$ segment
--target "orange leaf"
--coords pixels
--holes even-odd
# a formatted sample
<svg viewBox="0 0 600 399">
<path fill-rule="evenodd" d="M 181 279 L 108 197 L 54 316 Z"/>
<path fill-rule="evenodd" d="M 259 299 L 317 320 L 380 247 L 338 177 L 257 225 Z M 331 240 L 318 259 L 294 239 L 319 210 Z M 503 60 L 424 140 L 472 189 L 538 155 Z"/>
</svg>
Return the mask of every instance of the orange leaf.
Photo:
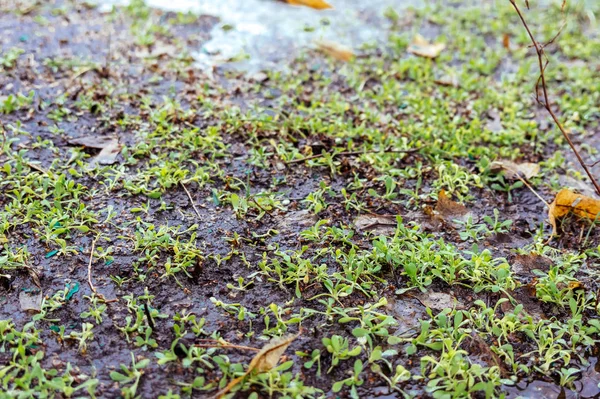
<svg viewBox="0 0 600 399">
<path fill-rule="evenodd" d="M 549 221 L 553 228 L 552 236 L 556 234 L 556 219 L 560 218 L 572 212 L 578 216 L 584 218 L 595 220 L 600 216 L 600 200 L 583 195 L 575 193 L 567 189 L 562 189 L 556 196 L 554 200 L 549 207 Z"/>
<path fill-rule="evenodd" d="M 334 8 L 324 0 L 286 0 L 288 4 L 302 6 L 310 7 L 311 8 L 321 10 Z"/>
<path fill-rule="evenodd" d="M 502 40 L 503 46 L 505 49 L 510 50 L 510 37 L 509 35 L 505 33 L 503 36 Z"/>
<path fill-rule="evenodd" d="M 414 36 L 412 43 L 408 47 L 408 52 L 421 57 L 429 58 L 433 59 L 439 56 L 441 52 L 445 49 L 445 44 L 441 43 L 430 43 L 421 35 L 418 34 Z"/>
<path fill-rule="evenodd" d="M 336 43 L 332 42 L 322 41 L 318 41 L 317 45 L 320 50 L 330 56 L 338 60 L 347 62 L 351 60 L 354 56 L 353 52 L 348 48 Z"/>
<path fill-rule="evenodd" d="M 441 190 L 438 194 L 438 199 L 437 204 L 435 210 L 440 218 L 447 221 L 451 221 L 455 219 L 461 219 L 469 214 L 469 210 L 465 206 L 450 199 L 447 195 L 445 190 Z"/>
</svg>

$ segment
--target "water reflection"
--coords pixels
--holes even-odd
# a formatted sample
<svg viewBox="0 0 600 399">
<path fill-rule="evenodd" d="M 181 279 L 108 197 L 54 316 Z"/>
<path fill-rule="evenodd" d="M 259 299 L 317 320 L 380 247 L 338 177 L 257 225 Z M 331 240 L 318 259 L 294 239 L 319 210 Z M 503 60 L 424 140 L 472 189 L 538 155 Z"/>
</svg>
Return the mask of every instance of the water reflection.
<svg viewBox="0 0 600 399">
<path fill-rule="evenodd" d="M 281 60 L 289 60 L 302 48 L 314 46 L 316 40 L 332 41 L 355 49 L 365 43 L 382 42 L 386 40 L 390 24 L 384 16 L 385 11 L 390 7 L 398 11 L 420 2 L 412 0 L 330 0 L 335 9 L 318 11 L 304 7 L 298 7 L 274 0 L 146 0 L 149 5 L 171 11 L 186 11 L 219 17 L 220 22 L 211 33 L 211 40 L 204 44 L 194 55 L 200 66 L 206 68 L 227 63 L 229 67 L 239 67 L 251 71 L 279 68 L 286 64 Z M 127 0 L 100 0 L 104 7 L 114 4 L 125 4 Z"/>
</svg>

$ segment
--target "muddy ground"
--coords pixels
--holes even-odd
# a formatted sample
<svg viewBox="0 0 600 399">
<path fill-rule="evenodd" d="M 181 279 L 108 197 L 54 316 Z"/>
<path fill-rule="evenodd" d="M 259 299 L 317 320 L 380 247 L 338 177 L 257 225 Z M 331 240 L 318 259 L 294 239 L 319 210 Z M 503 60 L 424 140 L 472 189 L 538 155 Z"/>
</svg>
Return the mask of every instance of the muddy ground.
<svg viewBox="0 0 600 399">
<path fill-rule="evenodd" d="M 3 137 L 0 158 L 0 330 L 0 382 L 4 397 L 208 397 L 218 395 L 235 377 L 244 376 L 226 395 L 243 397 L 594 397 L 600 394 L 596 357 L 598 339 L 598 228 L 575 214 L 560 219 L 557 237 L 552 237 L 547 208 L 537 195 L 550 202 L 564 186 L 593 197 L 593 190 L 561 136 L 532 97 L 536 63 L 511 4 L 493 6 L 446 3 L 385 15 L 391 22 L 388 45 L 354 48 L 354 59 L 347 63 L 310 48 L 280 71 L 242 72 L 221 65 L 207 70 L 196 64 L 192 53 L 210 38 L 216 17 L 160 11 L 135 0 L 130 6 L 103 12 L 87 1 L 0 2 L 0 131 Z M 540 37 L 551 37 L 566 14 L 568 23 L 561 37 L 547 49 L 553 64 L 548 74 L 557 110 L 586 159 L 593 163 L 600 141 L 600 36 L 591 16 L 600 14 L 597 5 L 576 3 L 562 13 L 558 4 L 527 13 Z M 299 334 L 269 370 L 250 369 L 256 350 L 289 334 Z M 407 50 L 415 34 L 447 45 L 437 59 L 416 56 Z M 526 180 L 532 190 L 491 163 L 508 159 L 539 166 Z M 340 340 L 340 349 L 323 339 Z"/>
</svg>

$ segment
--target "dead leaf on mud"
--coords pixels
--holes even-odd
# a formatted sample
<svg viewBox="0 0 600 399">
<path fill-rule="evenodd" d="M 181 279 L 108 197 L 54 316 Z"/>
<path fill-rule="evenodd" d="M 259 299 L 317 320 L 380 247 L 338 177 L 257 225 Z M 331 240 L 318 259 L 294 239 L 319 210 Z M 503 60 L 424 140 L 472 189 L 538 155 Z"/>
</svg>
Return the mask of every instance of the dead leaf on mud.
<svg viewBox="0 0 600 399">
<path fill-rule="evenodd" d="M 492 172 L 498 173 L 503 171 L 506 178 L 511 180 L 515 180 L 519 179 L 519 177 L 527 180 L 538 175 L 540 170 L 539 164 L 535 163 L 517 163 L 507 160 L 499 160 L 491 163 L 490 168 Z"/>
<path fill-rule="evenodd" d="M 106 165 L 114 164 L 122 146 L 119 143 L 117 138 L 105 136 L 85 136 L 78 138 L 68 140 L 69 144 L 82 146 L 95 149 L 100 149 L 100 152 L 89 161 L 91 165 L 97 164 Z"/>
<path fill-rule="evenodd" d="M 486 124 L 485 123 L 485 128 L 494 133 L 497 133 L 503 130 L 503 126 L 501 122 L 501 120 L 500 113 L 496 110 L 491 110 L 487 112 L 487 114 L 489 118 Z"/>
<path fill-rule="evenodd" d="M 327 9 L 332 9 L 333 7 L 328 3 L 323 0 L 286 0 L 287 3 L 292 5 L 303 6 L 311 8 L 320 10 Z"/>
<path fill-rule="evenodd" d="M 514 274 L 521 276 L 527 276 L 534 277 L 533 270 L 548 271 L 553 263 L 551 259 L 544 256 L 539 255 L 535 254 L 529 254 L 525 255 L 516 255 L 511 263 L 511 267 Z"/>
<path fill-rule="evenodd" d="M 437 79 L 434 80 L 434 83 L 444 86 L 453 87 L 457 88 L 460 87 L 460 83 L 458 78 L 456 74 L 452 73 L 454 74 L 447 74 L 443 75 Z"/>
<path fill-rule="evenodd" d="M 565 216 L 571 212 L 580 217 L 594 221 L 600 218 L 600 200 L 586 196 L 581 194 L 577 194 L 567 189 L 562 189 L 556 196 L 554 200 L 549 206 L 548 217 L 553 229 L 552 233 L 553 237 L 557 232 L 556 221 L 557 219 Z"/>
<path fill-rule="evenodd" d="M 254 357 L 250 363 L 247 370 L 243 375 L 232 380 L 229 383 L 225 388 L 216 394 L 217 399 L 225 395 L 245 378 L 249 374 L 254 370 L 261 372 L 268 371 L 277 365 L 281 357 L 287 348 L 300 334 L 299 334 L 285 336 L 280 338 L 274 338 L 259 351 Z"/>
<path fill-rule="evenodd" d="M 42 291 L 38 289 L 30 289 L 28 290 L 22 290 L 19 294 L 19 299 L 21 310 L 26 311 L 33 311 L 38 312 L 41 310 L 42 300 L 43 298 Z"/>
<path fill-rule="evenodd" d="M 456 219 L 463 220 L 467 218 L 470 212 L 465 206 L 454 201 L 449 198 L 446 193 L 445 190 L 441 190 L 438 195 L 438 199 L 433 217 L 435 219 L 441 219 L 445 221 L 450 222 Z"/>
<path fill-rule="evenodd" d="M 504 48 L 510 51 L 510 36 L 506 33 L 504 33 L 502 39 L 502 43 Z"/>
<path fill-rule="evenodd" d="M 350 61 L 354 56 L 353 51 L 349 48 L 340 44 L 334 42 L 326 41 L 317 41 L 316 44 L 318 49 L 324 53 L 338 60 L 346 62 Z"/>
<path fill-rule="evenodd" d="M 285 231 L 291 231 L 298 230 L 298 228 L 304 229 L 313 226 L 317 222 L 318 218 L 311 212 L 307 210 L 296 211 L 288 212 L 282 216 L 278 223 L 278 228 Z"/>
<path fill-rule="evenodd" d="M 393 296 L 388 297 L 388 302 L 387 309 L 393 316 L 397 322 L 397 331 L 401 333 L 419 326 L 419 320 L 426 317 L 426 312 L 418 301 L 414 300 L 409 300 L 405 297 L 410 297 L 406 294 L 397 299 Z"/>
<path fill-rule="evenodd" d="M 397 225 L 396 216 L 376 215 L 370 214 L 368 215 L 360 215 L 354 220 L 354 224 L 359 231 L 370 231 L 377 235 L 391 235 L 395 233 Z"/>
<path fill-rule="evenodd" d="M 460 302 L 452 295 L 440 292 L 427 292 L 415 296 L 423 305 L 434 310 L 453 309 L 465 309 L 465 305 Z"/>
<path fill-rule="evenodd" d="M 413 39 L 411 43 L 408 47 L 407 51 L 415 55 L 422 57 L 433 59 L 439 56 L 441 52 L 445 49 L 445 44 L 441 43 L 431 43 L 427 41 L 424 37 L 419 34 L 416 34 Z"/>
</svg>

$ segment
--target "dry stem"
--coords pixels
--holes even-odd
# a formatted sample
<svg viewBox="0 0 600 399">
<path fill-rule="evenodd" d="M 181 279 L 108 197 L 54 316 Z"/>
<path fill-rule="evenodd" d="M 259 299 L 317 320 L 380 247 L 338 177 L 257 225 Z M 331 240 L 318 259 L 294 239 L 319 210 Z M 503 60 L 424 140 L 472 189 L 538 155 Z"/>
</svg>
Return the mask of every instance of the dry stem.
<svg viewBox="0 0 600 399">
<path fill-rule="evenodd" d="M 558 118 L 552 109 L 548 94 L 545 75 L 545 69 L 548 63 L 548 60 L 544 61 L 544 45 L 540 44 L 535 38 L 532 33 L 521 11 L 517 5 L 515 0 L 509 0 L 519 16 L 520 19 L 527 32 L 536 51 L 538 59 L 538 63 L 540 74 L 536 84 L 536 101 L 545 108 L 552 118 L 555 124 L 559 129 L 565 138 L 582 167 L 594 185 L 596 191 L 600 196 L 600 186 L 589 170 L 568 134 L 558 119 Z M 538 84 L 541 83 L 541 85 L 543 96 L 543 101 L 539 99 Z M 554 41 L 558 35 L 557 34 L 548 44 Z"/>
</svg>

